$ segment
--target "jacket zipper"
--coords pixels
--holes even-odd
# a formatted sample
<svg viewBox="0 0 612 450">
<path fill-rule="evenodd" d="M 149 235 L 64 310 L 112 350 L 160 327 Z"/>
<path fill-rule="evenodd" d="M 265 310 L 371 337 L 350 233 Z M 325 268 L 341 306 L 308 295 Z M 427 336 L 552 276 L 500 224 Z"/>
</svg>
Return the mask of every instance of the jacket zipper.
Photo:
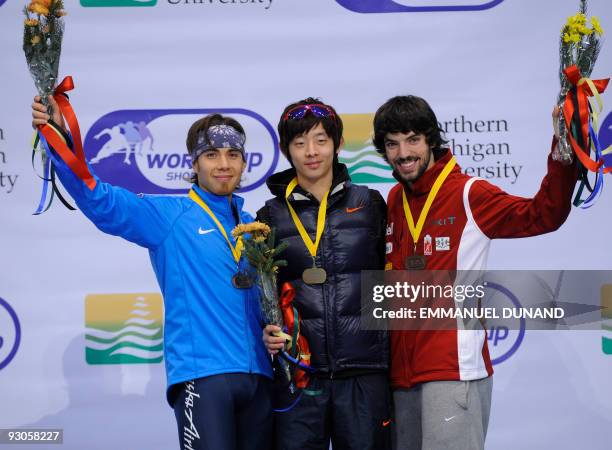
<svg viewBox="0 0 612 450">
<path fill-rule="evenodd" d="M 331 335 L 330 327 L 332 324 L 330 323 L 333 317 L 333 314 L 329 314 L 328 307 L 332 306 L 328 302 L 327 294 L 324 283 L 321 286 L 324 305 L 325 328 L 326 332 L 326 346 L 328 354 L 329 365 L 330 373 L 330 379 L 332 379 L 335 371 L 335 362 L 333 357 L 332 350 L 330 343 Z M 324 252 L 320 252 L 320 258 L 322 267 L 326 267 L 325 266 Z M 323 249 L 324 247 L 327 242 L 327 232 L 324 232 L 322 238 Z M 328 228 L 326 226 L 325 230 Z M 328 212 L 329 214 L 329 207 Z"/>
<path fill-rule="evenodd" d="M 248 356 L 248 365 L 249 373 L 253 372 L 252 371 L 252 357 L 251 352 L 249 349 L 250 340 L 249 319 L 249 310 L 250 290 L 241 290 L 243 295 L 244 301 L 244 306 L 245 340 L 245 349 Z"/>
</svg>

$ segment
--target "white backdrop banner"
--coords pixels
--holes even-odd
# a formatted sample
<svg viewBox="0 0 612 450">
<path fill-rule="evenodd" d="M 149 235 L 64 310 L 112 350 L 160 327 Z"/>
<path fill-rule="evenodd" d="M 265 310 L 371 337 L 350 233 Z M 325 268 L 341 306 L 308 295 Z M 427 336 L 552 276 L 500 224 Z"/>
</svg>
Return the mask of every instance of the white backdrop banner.
<svg viewBox="0 0 612 450">
<path fill-rule="evenodd" d="M 345 122 L 345 146 L 340 155 L 355 182 L 380 190 L 385 198 L 393 183 L 390 170 L 370 145 L 371 123 L 375 109 L 393 95 L 410 93 L 425 97 L 433 107 L 464 172 L 487 179 L 514 195 L 532 196 L 541 184 L 552 134 L 551 111 L 558 95 L 558 34 L 567 17 L 577 11 L 577 0 L 66 0 L 67 17 L 60 76 L 73 75 L 77 88 L 69 94 L 81 125 L 86 154 L 94 171 L 104 180 L 140 193 L 177 194 L 186 192 L 190 162 L 185 153 L 186 132 L 193 120 L 214 111 L 230 114 L 246 126 L 248 167 L 242 184 L 248 210 L 254 213 L 269 196 L 264 179 L 289 165 L 279 152 L 276 126 L 284 106 L 311 95 L 335 106 Z M 68 211 L 58 202 L 42 216 L 33 216 L 42 185 L 32 169 L 30 157 L 30 105 L 35 92 L 21 48 L 24 0 L 0 0 L 0 214 L 0 428 L 31 427 L 64 428 L 64 449 L 178 449 L 174 417 L 164 399 L 165 381 L 162 358 L 163 302 L 145 250 L 96 230 L 80 213 Z M 492 331 L 488 340 L 496 363 L 493 404 L 487 449 L 609 449 L 612 416 L 612 327 L 599 331 Z M 607 187 L 598 203 L 588 211 L 573 209 L 566 223 L 557 232 L 535 238 L 494 242 L 489 260 L 490 269 L 612 269 L 608 236 L 612 215 L 612 195 Z M 612 3 L 608 0 L 590 0 L 590 13 L 599 17 L 604 29 L 612 34 Z M 612 144 L 612 96 L 606 94 L 600 136 L 603 146 Z M 612 75 L 612 42 L 605 43 L 592 78 Z M 140 325 L 131 319 L 145 315 L 154 322 Z M 609 288 L 602 288 L 602 302 L 612 302 Z"/>
</svg>

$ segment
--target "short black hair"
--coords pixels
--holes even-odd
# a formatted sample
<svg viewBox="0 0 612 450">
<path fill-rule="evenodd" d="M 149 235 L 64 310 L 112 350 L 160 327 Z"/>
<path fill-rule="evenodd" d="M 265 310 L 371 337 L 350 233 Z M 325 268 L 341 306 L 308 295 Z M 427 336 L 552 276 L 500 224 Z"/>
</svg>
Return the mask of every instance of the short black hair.
<svg viewBox="0 0 612 450">
<path fill-rule="evenodd" d="M 291 104 L 284 109 L 278 124 L 279 143 L 280 149 L 284 156 L 291 162 L 291 158 L 289 152 L 289 144 L 296 136 L 300 136 L 306 133 L 321 123 L 328 136 L 333 140 L 335 153 L 339 148 L 342 140 L 343 130 L 343 124 L 341 119 L 333 107 L 324 103 L 319 99 L 311 97 L 307 98 Z M 323 117 L 317 117 L 312 114 L 308 114 L 301 119 L 284 119 L 287 112 L 301 105 L 311 105 L 318 104 L 325 106 L 333 112 L 333 116 Z"/>
<path fill-rule="evenodd" d="M 411 95 L 393 97 L 379 107 L 374 116 L 374 133 L 373 144 L 386 161 L 385 140 L 388 133 L 407 133 L 412 132 L 425 135 L 427 143 L 435 153 L 449 142 L 443 136 L 443 132 L 431 107 L 423 98 Z"/>
</svg>

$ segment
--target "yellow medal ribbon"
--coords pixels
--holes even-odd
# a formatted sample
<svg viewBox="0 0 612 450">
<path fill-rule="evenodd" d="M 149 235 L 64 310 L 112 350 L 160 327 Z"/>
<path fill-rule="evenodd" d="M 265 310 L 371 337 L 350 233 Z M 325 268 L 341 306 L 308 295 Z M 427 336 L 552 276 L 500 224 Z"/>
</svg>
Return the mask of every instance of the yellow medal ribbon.
<svg viewBox="0 0 612 450">
<path fill-rule="evenodd" d="M 289 197 L 298 184 L 297 176 L 289 184 L 286 189 L 285 198 L 289 211 L 301 237 L 304 243 L 314 260 L 316 256 L 321 237 L 323 233 L 326 219 L 327 200 L 329 192 L 328 190 L 324 196 L 320 204 L 318 212 L 316 234 L 315 241 L 313 242 L 304 227 L 294 209 L 289 202 Z"/>
<path fill-rule="evenodd" d="M 192 188 L 189 193 L 189 197 L 196 203 L 210 216 L 225 239 L 230 249 L 236 263 L 238 263 L 240 259 L 242 249 L 240 248 L 241 241 L 238 242 L 236 246 L 232 244 L 225 230 L 222 225 L 209 207 Z"/>
<path fill-rule="evenodd" d="M 405 188 L 402 192 L 403 198 L 403 206 L 410 233 L 412 235 L 415 247 L 416 247 L 418 241 L 424 225 L 426 218 L 436 196 L 442 185 L 456 164 L 456 161 L 454 155 L 445 166 L 440 174 L 437 178 L 428 196 L 415 226 L 412 214 L 406 197 Z"/>
</svg>

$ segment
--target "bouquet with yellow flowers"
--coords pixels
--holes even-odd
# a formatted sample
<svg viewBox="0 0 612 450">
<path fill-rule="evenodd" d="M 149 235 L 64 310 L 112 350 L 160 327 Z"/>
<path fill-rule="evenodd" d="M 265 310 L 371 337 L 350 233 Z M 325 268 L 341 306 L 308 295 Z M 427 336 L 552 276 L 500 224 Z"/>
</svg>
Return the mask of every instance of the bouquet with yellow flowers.
<svg viewBox="0 0 612 450">
<path fill-rule="evenodd" d="M 53 93 L 58 81 L 58 73 L 64 27 L 63 18 L 66 14 L 62 0 L 32 0 L 23 10 L 25 14 L 23 40 L 23 48 L 30 73 L 42 102 L 47 108 L 49 115 L 54 114 L 48 103 L 48 96 Z M 44 182 L 40 203 L 35 213 L 38 214 L 48 209 L 55 193 L 69 209 L 73 209 L 62 196 L 55 183 L 54 171 L 49 148 L 46 140 L 42 140 L 38 132 L 33 143 L 32 162 L 37 150 L 40 154 L 43 170 L 42 178 Z M 46 198 L 50 190 L 50 200 L 45 209 Z M 50 182 L 53 189 L 47 189 Z"/>
<path fill-rule="evenodd" d="M 276 275 L 279 267 L 287 264 L 285 260 L 275 260 L 276 256 L 286 248 L 287 244 L 283 243 L 274 248 L 274 233 L 268 225 L 257 221 L 247 224 L 239 224 L 231 231 L 234 238 L 238 241 L 237 245 L 243 252 L 253 267 L 257 270 L 258 278 L 258 284 L 261 294 L 261 308 L 268 324 L 273 324 L 282 328 L 283 323 L 279 300 Z"/>
<path fill-rule="evenodd" d="M 571 82 L 565 72 L 569 67 L 576 66 L 584 77 L 590 77 L 601 47 L 600 37 L 603 32 L 597 18 L 593 16 L 589 22 L 587 18 L 587 7 L 586 0 L 581 0 L 578 13 L 568 18 L 561 31 L 560 44 L 560 63 L 559 74 L 561 86 L 558 102 L 563 116 L 563 107 L 566 97 L 572 86 Z M 560 136 L 559 151 L 553 156 L 558 160 L 569 163 L 573 160 L 571 147 L 567 139 L 567 130 L 562 116 L 560 122 Z"/>
<path fill-rule="evenodd" d="M 24 9 L 25 18 L 24 25 L 23 48 L 29 70 L 33 78 L 38 92 L 44 104 L 48 107 L 47 102 L 48 95 L 52 94 L 58 80 L 58 73 L 64 27 L 62 16 L 66 15 L 62 0 L 32 0 Z"/>
<path fill-rule="evenodd" d="M 266 324 L 273 324 L 283 329 L 284 325 L 279 299 L 279 294 L 277 286 L 277 278 L 278 268 L 287 265 L 287 261 L 275 259 L 288 246 L 285 242 L 275 247 L 275 233 L 268 225 L 256 221 L 248 224 L 239 224 L 232 231 L 232 235 L 237 241 L 237 248 L 240 248 L 257 272 L 257 283 L 260 293 L 260 303 L 262 312 L 265 318 Z M 291 380 L 290 367 L 280 358 L 278 361 L 288 381 Z M 284 333 L 279 334 L 290 342 L 292 337 Z"/>
<path fill-rule="evenodd" d="M 586 209 L 593 204 L 601 192 L 604 174 L 612 171 L 612 167 L 606 168 L 603 156 L 607 153 L 601 149 L 597 138 L 598 130 L 598 114 L 604 109 L 599 95 L 605 91 L 608 80 L 591 80 L 590 78 L 601 48 L 601 38 L 603 31 L 597 17 L 587 18 L 587 0 L 580 0 L 578 13 L 568 18 L 561 31 L 560 42 L 560 67 L 559 72 L 561 87 L 558 103 L 561 112 L 558 125 L 559 143 L 553 154 L 554 159 L 567 164 L 572 163 L 574 154 L 579 159 L 581 183 L 574 201 L 575 205 Z M 596 173 L 595 183 L 592 188 L 587 177 L 588 171 Z M 585 186 L 591 194 L 584 200 L 579 199 Z M 595 159 L 590 157 L 592 151 Z"/>
</svg>

